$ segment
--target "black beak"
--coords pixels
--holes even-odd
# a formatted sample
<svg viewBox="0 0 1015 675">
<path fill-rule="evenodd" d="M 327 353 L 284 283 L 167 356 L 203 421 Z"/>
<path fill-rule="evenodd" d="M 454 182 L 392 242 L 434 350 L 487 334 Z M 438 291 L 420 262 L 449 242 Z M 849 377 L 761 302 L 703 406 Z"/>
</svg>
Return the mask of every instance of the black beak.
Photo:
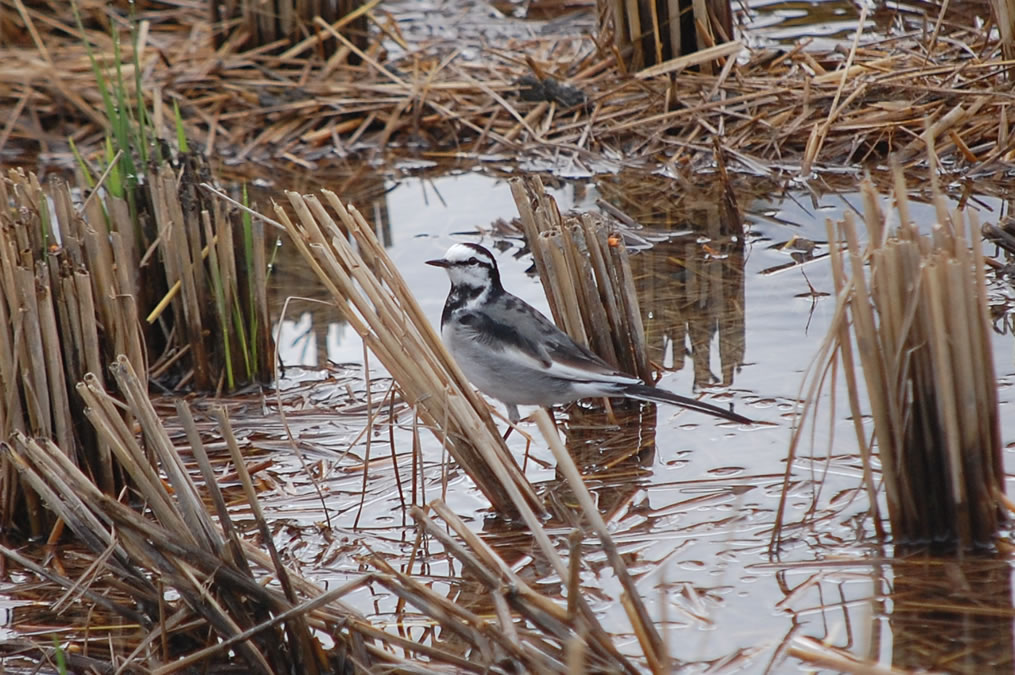
<svg viewBox="0 0 1015 675">
<path fill-rule="evenodd" d="M 447 268 L 452 264 L 444 259 L 435 259 L 433 260 L 426 261 L 426 264 L 438 267 Z"/>
</svg>

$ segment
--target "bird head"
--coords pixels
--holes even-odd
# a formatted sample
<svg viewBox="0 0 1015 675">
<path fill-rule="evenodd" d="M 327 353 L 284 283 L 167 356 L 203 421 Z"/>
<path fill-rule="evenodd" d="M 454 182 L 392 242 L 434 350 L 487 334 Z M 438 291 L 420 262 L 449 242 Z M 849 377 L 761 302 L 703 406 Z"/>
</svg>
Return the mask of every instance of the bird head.
<svg viewBox="0 0 1015 675">
<path fill-rule="evenodd" d="M 454 288 L 486 288 L 491 286 L 499 288 L 500 284 L 499 272 L 493 255 L 485 248 L 479 245 L 471 243 L 458 243 L 449 248 L 442 259 L 425 261 L 430 265 L 444 268 L 448 275 Z"/>
</svg>

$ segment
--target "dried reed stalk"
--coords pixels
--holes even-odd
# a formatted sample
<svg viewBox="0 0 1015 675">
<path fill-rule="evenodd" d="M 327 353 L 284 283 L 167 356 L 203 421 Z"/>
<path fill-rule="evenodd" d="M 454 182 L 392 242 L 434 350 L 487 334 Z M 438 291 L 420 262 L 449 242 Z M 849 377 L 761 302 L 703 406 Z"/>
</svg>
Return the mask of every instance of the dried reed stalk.
<svg viewBox="0 0 1015 675">
<path fill-rule="evenodd" d="M 204 477 L 214 479 L 204 484 L 218 508 L 220 526 L 207 514 L 201 493 L 148 400 L 146 383 L 139 379 L 124 356 L 110 368 L 132 416 L 139 421 L 144 437 L 143 444 L 125 424 L 117 403 L 92 377 L 77 387 L 88 403 L 89 418 L 131 476 L 132 489 L 147 507 L 145 515 L 134 511 L 104 493 L 50 441 L 36 441 L 17 432 L 4 454 L 55 512 L 94 553 L 104 555 L 102 564 L 116 575 L 121 592 L 127 592 L 130 604 L 99 600 L 101 594 L 87 593 L 84 598 L 141 625 L 150 640 L 170 629 L 178 640 L 186 632 L 189 644 L 206 645 L 209 630 L 219 638 L 211 646 L 179 661 L 173 653 L 169 663 L 147 662 L 156 672 L 171 673 L 186 665 L 222 655 L 225 648 L 235 649 L 254 672 L 324 672 L 330 669 L 308 628 L 307 616 L 313 612 L 316 627 L 362 622 L 362 618 L 335 601 L 359 584 L 327 593 L 303 580 L 294 584 L 271 547 L 271 537 L 257 506 L 257 498 L 224 416 L 219 415 L 219 428 L 233 452 L 234 463 L 273 557 L 251 559 L 237 536 L 199 437 L 182 400 L 178 405 Z M 352 650 L 364 654 L 363 635 L 334 632 L 337 653 Z M 282 591 L 262 587 L 251 570 L 257 567 L 281 580 Z M 162 594 L 162 584 L 179 592 L 179 602 L 168 602 Z M 71 581 L 49 573 L 51 579 L 72 589 Z M 131 656 L 156 656 L 142 651 L 143 641 Z M 170 609 L 174 617 L 167 626 L 164 617 Z M 307 600 L 308 589 L 321 599 Z"/>
<path fill-rule="evenodd" d="M 870 181 L 863 184 L 865 226 L 871 238 L 865 249 L 859 243 L 852 214 L 848 211 L 838 231 L 828 222 L 833 260 L 843 255 L 845 265 L 833 264 L 838 297 L 835 318 L 817 363 L 841 357 L 848 376 L 852 414 L 865 466 L 865 484 L 873 507 L 877 500 L 867 436 L 859 422 L 861 418 L 848 325 L 852 327 L 868 394 L 892 534 L 896 543 L 956 547 L 961 551 L 992 546 L 1004 518 L 999 503 L 1004 487 L 996 387 L 990 343 L 990 327 L 978 224 L 973 213 L 967 218 L 961 209 L 949 214 L 935 180 L 933 198 L 938 220 L 930 236 L 921 234 L 910 215 L 902 170 L 895 164 L 896 200 L 900 223 L 894 234 L 887 231 L 888 217 Z M 812 408 L 817 389 L 812 383 L 805 412 Z M 796 429 L 791 449 L 793 454 L 804 424 Z M 839 250 L 839 236 L 846 239 L 846 250 Z"/>
<path fill-rule="evenodd" d="M 636 70 L 660 64 L 715 46 L 718 42 L 732 39 L 732 12 L 728 0 L 669 0 L 665 2 L 638 0 L 597 0 L 600 38 L 607 37 L 624 58 L 629 70 Z M 709 57 L 701 62 L 702 71 L 711 73 L 712 64 Z"/>
<path fill-rule="evenodd" d="M 912 671 L 893 667 L 869 660 L 861 659 L 854 654 L 847 650 L 835 647 L 808 636 L 795 636 L 786 650 L 787 654 L 811 666 L 819 668 L 826 668 L 836 672 L 852 675 L 903 675 Z"/>
<path fill-rule="evenodd" d="M 189 137 L 206 152 L 234 159 L 280 159 L 312 169 L 322 157 L 348 155 L 362 148 L 417 148 L 422 142 L 435 157 L 472 153 L 520 153 L 535 161 L 568 162 L 591 169 L 597 161 L 664 168 L 673 174 L 713 167 L 713 153 L 708 139 L 721 130 L 721 142 L 735 161 L 760 175 L 863 163 L 875 166 L 925 133 L 924 117 L 950 122 L 934 139 L 950 173 L 985 172 L 1008 161 L 1015 145 L 1010 129 L 1007 90 L 1010 65 L 996 31 L 985 31 L 976 11 L 943 13 L 934 31 L 926 30 L 921 13 L 901 14 L 888 35 L 857 32 L 856 50 L 820 50 L 803 43 L 794 49 L 726 47 L 718 30 L 713 59 L 725 53 L 726 65 L 712 74 L 691 69 L 689 60 L 668 60 L 648 79 L 629 78 L 616 50 L 590 45 L 586 30 L 567 21 L 548 25 L 550 32 L 486 46 L 477 59 L 465 61 L 442 39 L 415 39 L 397 13 L 403 5 L 390 6 L 393 16 L 365 15 L 405 52 L 397 64 L 383 61 L 379 39 L 367 46 L 360 66 L 316 51 L 332 35 L 324 26 L 280 55 L 269 49 L 241 50 L 242 35 L 215 48 L 208 40 L 207 7 L 193 3 L 170 12 L 143 13 L 148 41 L 159 44 L 158 50 L 138 44 L 144 96 L 179 101 Z M 71 157 L 50 138 L 71 136 L 98 154 L 104 134 L 103 104 L 77 31 L 57 2 L 32 3 L 23 14 L 13 0 L 1 0 L 14 40 L 0 51 L 0 78 L 12 84 L 0 93 L 0 143 Z M 106 17 L 104 4 L 85 7 L 87 35 L 102 62 L 113 61 L 109 23 L 120 29 L 125 64 L 130 65 L 128 26 Z M 519 96 L 518 80 L 535 69 L 577 92 L 559 97 L 559 86 L 532 100 Z M 641 44 L 646 36 L 619 24 L 613 37 Z M 614 0 L 607 10 L 614 16 L 639 3 Z M 174 134 L 172 115 L 162 115 L 161 137 Z M 693 6 L 684 15 L 702 24 L 701 11 Z M 127 95 L 133 94 L 134 78 L 127 77 Z"/>
<path fill-rule="evenodd" d="M 439 435 L 454 457 L 498 510 L 505 513 L 519 511 L 528 521 L 537 522 L 532 510 L 542 511 L 539 501 L 496 430 L 484 401 L 479 398 L 446 351 L 369 224 L 354 207 L 344 205 L 333 192 L 323 191 L 325 202 L 339 218 L 341 226 L 316 197 L 286 193 L 297 219 L 294 223 L 280 205 L 275 206 L 276 215 L 349 322 L 396 381 L 406 401 L 418 411 L 425 423 Z"/>
<path fill-rule="evenodd" d="M 578 217 L 562 217 L 553 198 L 546 193 L 538 176 L 511 180 L 511 187 L 526 237 L 542 282 L 554 321 L 575 339 L 621 370 L 636 374 L 647 382 L 653 381 L 654 375 L 648 361 L 645 345 L 645 334 L 626 247 L 622 239 L 610 235 L 606 219 L 591 212 Z"/>
<path fill-rule="evenodd" d="M 89 372 L 102 387 L 105 364 L 123 354 L 136 372 L 147 373 L 149 350 L 165 349 L 162 359 L 172 361 L 181 350 L 189 354 L 198 384 L 208 388 L 269 378 L 271 357 L 264 278 L 263 228 L 254 228 L 242 244 L 231 237 L 235 225 L 216 201 L 204 215 L 187 179 L 198 169 L 191 163 L 180 181 L 167 163 L 161 166 L 149 182 L 162 255 L 142 261 L 141 253 L 152 245 L 132 214 L 128 202 L 100 186 L 78 207 L 67 183 L 55 177 L 42 187 L 33 174 L 12 170 L 0 179 L 0 200 L 9 207 L 0 212 L 0 306 L 0 376 L 4 385 L 4 403 L 0 410 L 0 433 L 4 439 L 16 430 L 51 439 L 76 463 L 89 469 L 101 489 L 111 494 L 119 489 L 122 472 L 106 442 L 83 424 L 83 403 L 68 391 Z M 0 471 L 0 499 L 3 528 L 26 522 L 30 533 L 39 537 L 51 521 L 41 512 L 35 496 L 19 491 L 11 466 Z M 175 331 L 168 323 L 145 331 L 139 318 L 145 302 L 155 302 L 156 289 L 174 286 L 179 281 L 178 301 L 167 300 L 178 317 Z M 207 240 L 218 242 L 218 256 L 205 268 L 200 228 L 192 227 L 203 219 Z M 185 372 L 188 361 L 177 364 Z"/>
<path fill-rule="evenodd" d="M 89 666 L 101 670 L 116 665 L 160 674 L 227 664 L 254 672 L 343 672 L 351 661 L 364 670 L 418 670 L 422 667 L 480 673 L 510 662 L 536 672 L 569 673 L 577 666 L 594 671 L 637 673 L 642 664 L 621 653 L 578 590 L 567 603 L 538 593 L 441 501 L 431 506 L 460 539 L 455 539 L 418 507 L 412 511 L 422 528 L 464 566 L 463 574 L 482 583 L 497 611 L 479 614 L 375 554 L 367 560 L 377 569 L 328 592 L 282 565 L 227 415 L 219 409 L 215 416 L 267 553 L 241 538 L 220 489 L 203 440 L 184 400 L 175 403 L 196 466 L 186 465 L 148 399 L 144 385 L 123 357 L 110 370 L 125 400 L 120 404 L 92 378 L 77 387 L 89 404 L 89 418 L 132 474 L 131 501 L 146 505 L 140 513 L 104 493 L 50 441 L 36 441 L 17 432 L 0 450 L 96 557 L 89 568 L 96 579 L 74 579 L 43 566 L 18 551 L 0 545 L 8 565 L 22 568 L 66 590 L 54 612 L 74 607 L 73 615 L 95 616 L 98 608 L 142 628 L 111 641 L 108 658 L 91 649 Z M 373 625 L 343 602 L 343 596 L 367 586 L 394 594 L 456 641 L 415 641 Z M 646 662 L 653 672 L 667 672 L 666 660 L 656 640 L 627 578 L 625 599 L 640 641 L 656 646 Z M 537 542 L 560 572 L 568 570 L 537 521 Z M 601 520 L 592 520 L 622 578 L 624 569 Z M 17 657 L 38 653 L 40 661 L 51 656 L 48 645 L 17 642 Z M 143 441 L 123 422 L 121 404 L 140 425 Z M 311 631 L 327 633 L 335 644 L 328 650 L 317 644 Z M 206 501 L 216 510 L 217 522 L 206 511 Z M 265 576 L 277 579 L 279 585 L 265 583 Z M 105 591 L 110 582 L 117 592 Z"/>
<path fill-rule="evenodd" d="M 16 431 L 53 440 L 74 463 L 87 467 L 101 488 L 111 493 L 118 488 L 119 469 L 112 463 L 109 448 L 84 425 L 82 404 L 68 390 L 89 368 L 102 372 L 103 348 L 117 347 L 144 367 L 143 342 L 134 305 L 135 289 L 126 270 L 137 268 L 137 261 L 124 253 L 122 231 L 133 232 L 132 224 L 123 221 L 124 203 L 106 194 L 105 209 L 97 196 L 87 201 L 82 212 L 75 209 L 68 184 L 54 178 L 44 189 L 32 175 L 12 170 L 0 180 L 0 200 L 11 207 L 0 212 L 0 290 L 3 320 L 0 330 L 0 376 L 5 394 L 0 417 L 0 433 L 4 439 Z M 42 511 L 33 490 L 20 490 L 10 465 L 2 468 L 2 516 L 4 528 L 23 527 L 37 537 L 56 522 Z M 98 230 L 89 223 L 98 222 Z"/>
<path fill-rule="evenodd" d="M 200 251 L 195 255 L 194 247 L 200 240 L 199 220 L 185 218 L 177 187 L 175 172 L 167 165 L 163 165 L 150 180 L 154 219 L 157 227 L 163 234 L 158 240 L 166 272 L 166 280 L 170 288 L 180 288 L 180 302 L 173 304 L 174 324 L 182 333 L 184 343 L 193 355 L 193 381 L 197 387 L 206 390 L 212 388 L 213 382 L 206 346 L 202 300 L 208 298 L 208 290 L 202 268 Z"/>
</svg>

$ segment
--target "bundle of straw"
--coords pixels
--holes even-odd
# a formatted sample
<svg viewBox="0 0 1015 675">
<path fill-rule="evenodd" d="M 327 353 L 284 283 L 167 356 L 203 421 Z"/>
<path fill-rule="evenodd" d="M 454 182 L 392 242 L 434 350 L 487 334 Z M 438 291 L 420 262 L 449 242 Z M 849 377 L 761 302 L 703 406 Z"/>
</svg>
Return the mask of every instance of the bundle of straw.
<svg viewBox="0 0 1015 675">
<path fill-rule="evenodd" d="M 91 191 L 83 203 L 76 203 L 71 186 L 57 177 L 42 185 L 35 175 L 12 169 L 0 181 L 0 301 L 0 377 L 5 397 L 0 407 L 0 439 L 18 431 L 51 439 L 80 466 L 87 467 L 99 488 L 110 494 L 119 490 L 121 470 L 106 443 L 84 423 L 82 404 L 70 389 L 89 372 L 102 385 L 106 363 L 123 354 L 135 371 L 154 378 L 171 373 L 177 386 L 192 383 L 203 389 L 233 387 L 254 379 L 266 380 L 271 372 L 271 346 L 265 288 L 264 234 L 261 223 L 240 222 L 216 203 L 197 198 L 195 177 L 205 166 L 188 156 L 179 175 L 165 162 L 153 167 L 147 184 L 149 201 L 118 184 L 115 160 L 98 182 L 88 182 Z M 0 460 L 0 527 L 18 526 L 39 537 L 50 524 L 31 491 L 21 491 L 11 466 Z M 155 304 L 147 327 L 139 318 Z M 141 227 L 151 217 L 158 235 Z M 146 214 L 136 206 L 140 201 L 151 208 Z M 149 356 L 157 360 L 149 371 Z M 161 314 L 168 308 L 172 320 Z"/>
<path fill-rule="evenodd" d="M 167 349 L 153 368 L 153 378 L 172 368 L 178 369 L 181 384 L 191 384 L 201 390 L 231 390 L 250 381 L 266 382 L 271 378 L 273 353 L 266 295 L 267 266 L 263 223 L 245 216 L 239 219 L 197 186 L 208 171 L 206 159 L 192 154 L 182 158 L 183 169 L 179 174 L 166 162 L 153 169 L 148 183 L 153 221 L 161 235 L 155 241 L 141 240 L 145 246 L 157 247 L 159 254 L 153 281 L 170 289 L 163 297 L 149 300 L 154 306 L 144 319 L 153 326 L 153 341 L 166 341 Z M 191 359 L 178 365 L 179 348 L 186 348 Z M 166 322 L 167 308 L 172 315 L 172 322 Z"/>
<path fill-rule="evenodd" d="M 530 249 L 555 323 L 576 340 L 622 371 L 636 374 L 648 383 L 654 380 L 647 356 L 645 333 L 626 246 L 621 238 L 609 236 L 608 223 L 603 216 L 591 213 L 562 217 L 553 198 L 547 194 L 538 176 L 511 180 L 511 188 Z"/>
<path fill-rule="evenodd" d="M 53 610 L 60 613 L 78 602 L 104 610 L 140 627 L 144 636 L 131 653 L 116 653 L 111 641 L 110 663 L 161 665 L 167 672 L 226 656 L 231 649 L 251 673 L 300 672 L 311 674 L 335 671 L 329 662 L 349 652 L 366 664 L 367 641 L 357 627 L 369 628 L 360 614 L 344 606 L 338 599 L 363 581 L 326 592 L 285 568 L 274 544 L 227 416 L 219 409 L 218 422 L 269 556 L 240 538 L 187 404 L 180 399 L 176 406 L 219 522 L 209 514 L 198 486 L 159 419 L 147 395 L 147 386 L 122 355 L 110 368 L 126 403 L 116 400 L 90 375 L 76 388 L 88 404 L 88 417 L 130 476 L 134 492 L 148 508 L 140 513 L 107 495 L 52 442 L 14 433 L 10 445 L 2 444 L 4 459 L 16 465 L 28 484 L 97 558 L 89 573 L 108 572 L 114 577 L 115 594 L 78 588 L 80 581 L 52 572 L 17 551 L 0 546 L 0 553 L 8 560 L 67 589 Z M 333 653 L 323 651 L 310 627 L 329 630 L 336 643 Z M 119 408 L 125 405 L 144 432 L 144 443 L 124 420 Z M 265 587 L 254 574 L 272 573 L 278 587 Z M 178 592 L 178 599 L 167 599 L 162 590 L 168 587 Z M 193 650 L 178 660 L 180 647 L 186 645 Z M 109 664 L 92 664 L 99 671 L 113 670 Z M 75 670 L 92 670 L 73 660 Z"/>
<path fill-rule="evenodd" d="M 896 543 L 929 544 L 964 550 L 991 546 L 1002 523 L 1003 473 L 997 401 L 982 254 L 979 245 L 979 225 L 971 212 L 967 224 L 963 210 L 949 213 L 931 170 L 937 221 L 930 236 L 921 234 L 911 217 L 902 171 L 895 166 L 895 197 L 900 225 L 892 235 L 887 232 L 887 216 L 869 179 L 863 184 L 864 220 L 871 239 L 865 251 L 858 241 L 853 215 L 847 211 L 838 231 L 847 241 L 845 252 L 840 249 L 835 228 L 829 220 L 828 229 L 838 302 L 833 326 L 823 346 L 819 363 L 841 358 L 845 366 L 853 422 L 864 460 L 864 477 L 876 526 L 880 528 L 871 454 L 859 407 L 859 394 L 853 366 L 852 327 L 869 398 L 892 533 Z M 817 368 L 804 412 L 811 410 L 826 368 Z M 800 424 L 792 441 L 791 456 L 804 428 Z"/>
<path fill-rule="evenodd" d="M 118 469 L 105 443 L 84 423 L 83 406 L 70 389 L 90 369 L 101 382 L 104 365 L 114 349 L 127 357 L 135 369 L 144 372 L 147 360 L 137 312 L 138 259 L 132 225 L 125 200 L 96 189 L 82 206 L 75 205 L 68 183 L 54 177 L 43 187 L 34 175 L 12 169 L 0 183 L 0 295 L 0 381 L 4 392 L 0 410 L 0 439 L 7 439 L 15 431 L 53 440 L 77 464 L 89 470 L 99 488 L 110 494 L 119 488 Z M 60 525 L 44 510 L 33 490 L 21 487 L 10 463 L 0 458 L 0 527 L 6 530 L 21 529 L 35 536 L 44 536 L 47 528 Z"/>
<path fill-rule="evenodd" d="M 628 67 L 634 70 L 671 61 L 679 61 L 684 57 L 731 40 L 733 35 L 731 4 L 729 0 L 670 0 L 666 2 L 647 2 L 643 0 L 598 0 L 601 35 L 612 35 L 614 45 L 625 58 Z M 711 73 L 714 55 L 708 54 L 693 63 L 701 65 L 703 72 Z"/>
</svg>

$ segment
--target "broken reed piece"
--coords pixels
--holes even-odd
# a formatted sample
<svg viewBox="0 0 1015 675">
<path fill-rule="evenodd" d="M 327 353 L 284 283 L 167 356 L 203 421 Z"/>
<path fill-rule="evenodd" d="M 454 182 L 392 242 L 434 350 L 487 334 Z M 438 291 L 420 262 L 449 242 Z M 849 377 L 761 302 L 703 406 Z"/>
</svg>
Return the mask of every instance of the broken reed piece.
<svg viewBox="0 0 1015 675">
<path fill-rule="evenodd" d="M 637 375 L 647 382 L 654 382 L 654 376 L 647 357 L 645 335 L 627 251 L 622 238 L 612 236 L 609 222 L 600 214 L 587 213 L 577 216 L 561 216 L 553 198 L 546 193 L 538 176 L 511 180 L 511 187 L 526 237 L 555 322 L 574 339 L 620 370 Z"/>
<path fill-rule="evenodd" d="M 0 380 L 8 384 L 0 411 L 0 437 L 6 438 L 15 430 L 50 439 L 77 464 L 88 468 L 100 489 L 111 494 L 119 490 L 123 472 L 107 443 L 85 423 L 83 403 L 70 389 L 90 372 L 103 385 L 107 363 L 124 354 L 134 371 L 146 377 L 177 362 L 175 384 L 191 382 L 205 389 L 269 378 L 271 370 L 271 341 L 264 282 L 265 266 L 263 227 L 245 225 L 225 211 L 220 203 L 195 198 L 196 178 L 206 167 L 195 157 L 186 157 L 181 175 L 166 162 L 152 168 L 145 182 L 151 210 L 146 215 L 133 213 L 127 201 L 104 187 L 105 175 L 81 201 L 72 186 L 56 176 L 42 185 L 34 174 L 10 169 L 0 179 L 0 216 Z M 21 489 L 9 462 L 0 458 L 0 504 L 0 529 L 20 527 L 40 537 L 48 524 L 36 497 Z M 138 223 L 150 217 L 159 235 L 156 244 Z M 148 312 L 164 288 L 174 288 L 156 310 Z M 151 325 L 166 307 L 171 318 Z M 157 362 L 149 372 L 149 359 Z"/>
<path fill-rule="evenodd" d="M 849 211 L 838 226 L 828 223 L 830 252 L 834 259 L 832 268 L 840 304 L 814 372 L 819 378 L 833 359 L 842 358 L 847 375 L 853 374 L 854 343 L 866 384 L 879 463 L 875 468 L 868 446 L 870 433 L 861 426 L 860 394 L 855 377 L 847 377 L 851 411 L 864 466 L 865 484 L 875 515 L 877 496 L 871 475 L 880 468 L 893 540 L 898 545 L 918 545 L 960 552 L 991 547 L 1005 518 L 1001 505 L 1004 487 L 996 385 L 992 355 L 983 257 L 975 214 L 958 209 L 949 214 L 943 195 L 935 188 L 932 198 L 938 221 L 927 236 L 912 222 L 901 169 L 895 164 L 895 198 L 900 224 L 894 233 L 887 233 L 889 216 L 869 179 L 862 184 L 865 225 L 872 241 L 860 245 L 853 216 Z M 803 415 L 813 413 L 818 388 L 812 386 Z M 791 447 L 792 454 L 805 426 L 798 424 Z"/>
<path fill-rule="evenodd" d="M 174 346 L 188 349 L 190 370 L 182 377 L 200 390 L 231 390 L 245 383 L 271 381 L 273 350 L 267 306 L 265 240 L 263 227 L 243 220 L 236 212 L 227 210 L 223 201 L 214 198 L 198 185 L 199 178 L 207 173 L 206 159 L 188 154 L 180 159 L 184 169 L 180 176 L 165 162 L 152 171 L 149 182 L 153 220 L 161 236 L 156 241 L 167 293 L 144 304 L 147 324 L 159 327 L 168 307 L 172 318 Z"/>
<path fill-rule="evenodd" d="M 101 377 L 109 348 L 113 346 L 143 369 L 144 361 L 143 341 L 134 303 L 136 258 L 131 256 L 133 227 L 124 201 L 98 190 L 78 208 L 68 184 L 55 176 L 42 185 L 34 174 L 13 168 L 0 177 L 0 202 L 9 207 L 0 211 L 0 380 L 7 384 L 0 410 L 0 433 L 5 440 L 17 431 L 52 440 L 73 463 L 87 467 L 100 489 L 113 494 L 118 488 L 118 470 L 106 444 L 85 423 L 82 402 L 70 389 L 89 370 Z M 17 477 L 7 455 L 0 460 L 0 530 L 20 530 L 41 538 L 59 519 L 47 512 L 34 490 Z"/>
<path fill-rule="evenodd" d="M 707 52 L 718 43 L 729 41 L 733 35 L 732 12 L 730 0 L 672 0 L 668 2 L 642 2 L 627 0 L 607 0 L 598 3 L 600 39 L 604 42 L 610 38 L 618 54 L 623 56 L 627 67 L 634 71 L 651 66 L 658 68 L 667 66 L 672 61 L 703 51 Z M 713 69 L 721 67 L 721 62 L 712 63 L 713 55 L 696 62 L 702 72 L 711 73 Z"/>
</svg>

